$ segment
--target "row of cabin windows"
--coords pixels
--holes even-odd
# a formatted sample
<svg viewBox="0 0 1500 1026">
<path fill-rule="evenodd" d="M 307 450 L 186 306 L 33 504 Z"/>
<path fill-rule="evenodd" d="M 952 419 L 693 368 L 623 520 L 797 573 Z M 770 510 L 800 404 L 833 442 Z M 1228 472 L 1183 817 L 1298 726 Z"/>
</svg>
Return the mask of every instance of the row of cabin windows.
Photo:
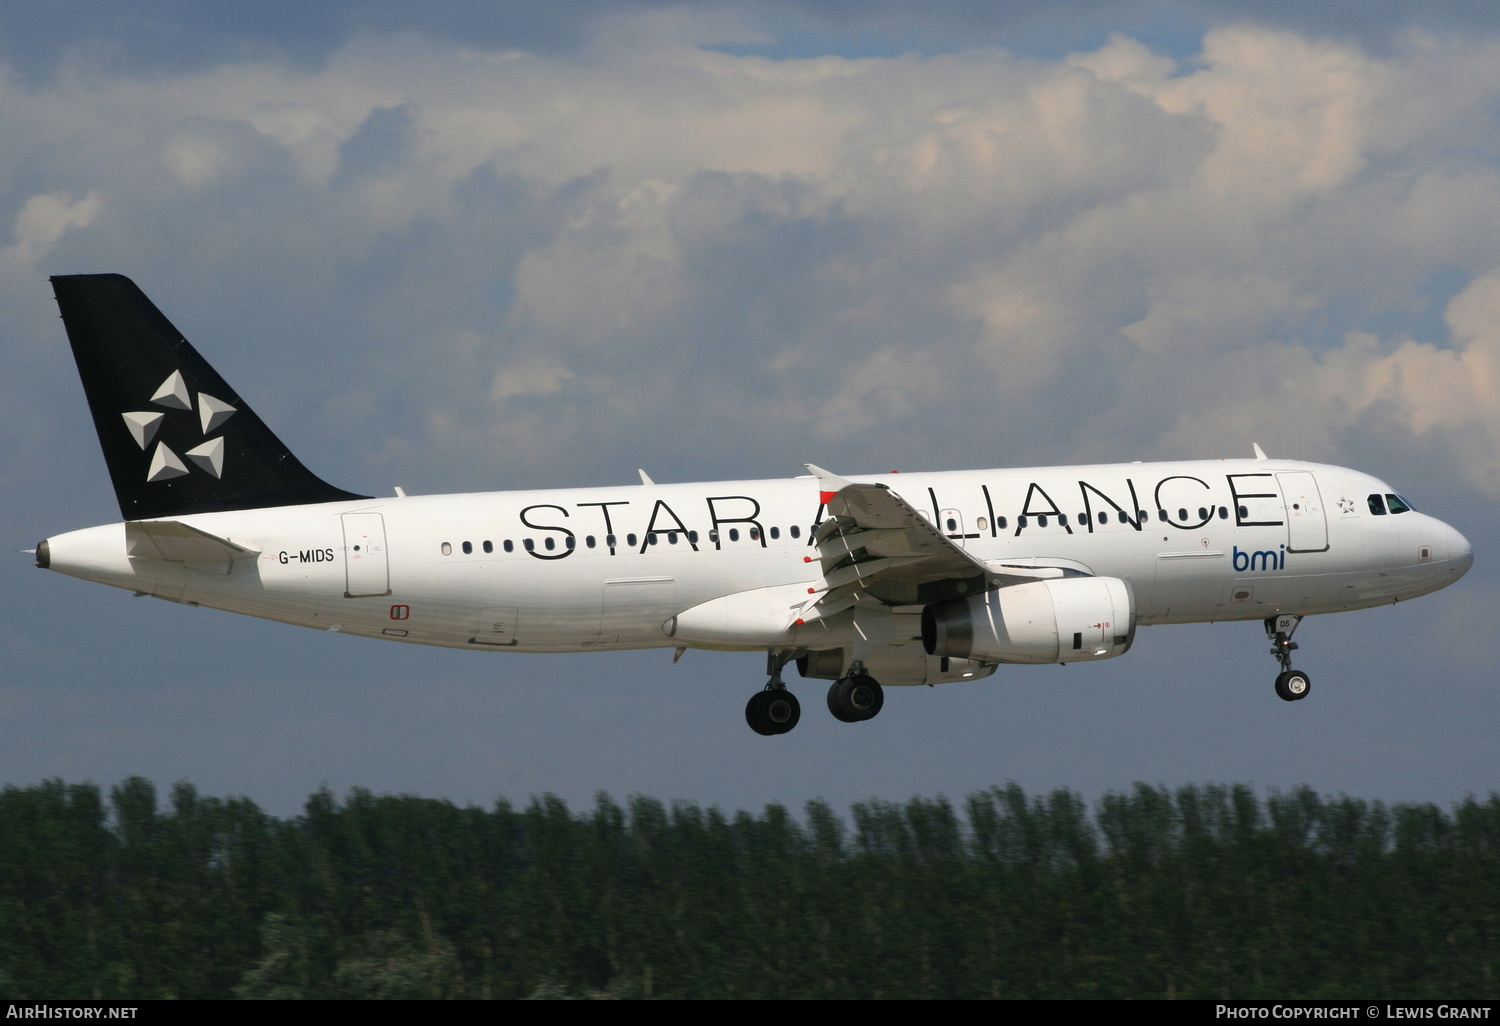
<svg viewBox="0 0 1500 1026">
<path fill-rule="evenodd" d="M 1397 495 L 1372 494 L 1368 497 L 1369 509 L 1378 516 L 1387 513 L 1402 513 L 1413 509 L 1410 504 Z M 1223 505 L 1216 507 L 1197 507 L 1197 519 L 1205 523 L 1216 517 L 1226 521 L 1230 516 L 1229 508 Z M 1112 516 L 1108 510 L 1093 514 L 1081 513 L 1076 518 L 1078 525 L 1108 525 Z M 1061 526 L 1069 526 L 1068 514 L 1035 514 L 1036 526 L 1046 528 L 1054 520 Z M 646 539 L 648 545 L 656 545 L 661 535 L 665 535 L 669 544 L 678 544 L 680 531 L 648 532 Z M 1119 524 L 1132 524 L 1132 518 L 1122 509 L 1113 513 Z M 951 534 L 960 530 L 957 518 L 947 517 L 944 525 Z M 994 519 L 995 530 L 1008 529 L 1008 517 L 999 516 Z M 543 548 L 549 551 L 557 549 L 556 539 L 550 535 L 543 539 Z M 726 531 L 728 541 L 739 542 L 741 532 L 737 527 Z M 1176 512 L 1178 523 L 1189 520 L 1190 509 L 1179 508 Z M 625 536 L 626 547 L 635 547 L 640 539 L 634 532 Z M 974 524 L 979 531 L 986 531 L 990 525 L 985 517 L 979 517 Z M 617 546 L 617 535 L 604 535 L 604 544 L 611 549 Z M 596 549 L 598 542 L 595 536 L 589 535 L 584 538 L 585 548 Z M 1160 522 L 1171 522 L 1169 510 L 1157 509 L 1157 517 Z M 777 540 L 781 537 L 780 527 L 767 528 L 768 539 Z M 487 540 L 480 543 L 482 552 L 488 554 L 494 552 L 494 543 Z M 746 532 L 750 541 L 760 541 L 759 528 L 751 528 Z M 474 553 L 474 543 L 465 541 L 460 544 L 465 555 Z M 792 539 L 801 538 L 800 526 L 794 525 L 787 530 Z M 700 540 L 698 531 L 686 531 L 686 537 L 694 545 Z M 507 539 L 500 544 L 507 554 L 515 549 L 514 541 Z M 1017 529 L 1030 526 L 1030 517 L 1017 517 Z M 1149 520 L 1148 511 L 1138 510 L 1134 521 L 1141 522 Z M 1248 519 L 1249 509 L 1242 505 L 1236 508 L 1240 519 Z M 522 544 L 526 551 L 535 551 L 533 539 L 523 539 Z M 441 546 L 442 555 L 451 555 L 453 544 L 444 542 Z M 719 542 L 719 531 L 709 531 L 709 543 Z M 564 543 L 567 549 L 575 548 L 576 540 L 570 536 Z"/>
<path fill-rule="evenodd" d="M 1055 520 L 1059 526 L 1068 526 L 1070 517 L 1066 514 L 1043 514 L 1032 517 L 1022 516 L 1017 518 L 1017 528 L 1026 528 L 1034 518 L 1037 527 L 1047 527 Z M 1111 522 L 1111 512 L 1104 511 L 1093 514 L 1079 513 L 1076 520 L 1079 525 L 1087 526 L 1090 522 L 1102 526 Z M 1198 519 L 1206 523 L 1216 515 L 1220 519 L 1229 519 L 1230 513 L 1228 507 L 1220 506 L 1216 508 L 1202 507 L 1197 508 Z M 1113 513 L 1119 524 L 1132 524 L 1132 518 L 1122 509 Z M 950 517 L 945 519 L 945 526 L 950 533 L 957 532 L 959 528 L 956 518 Z M 995 529 L 1004 530 L 1009 525 L 1005 516 L 997 516 L 995 520 Z M 974 523 L 978 531 L 988 530 L 988 520 L 984 517 L 978 517 Z M 1171 518 L 1170 511 L 1160 508 L 1156 513 L 1160 522 L 1169 522 Z M 1189 509 L 1178 508 L 1176 520 L 1185 523 L 1189 518 Z M 1147 511 L 1139 510 L 1134 521 L 1148 521 L 1149 517 Z M 1241 520 L 1249 516 L 1248 507 L 1238 506 L 1238 513 Z"/>
<path fill-rule="evenodd" d="M 675 531 L 649 532 L 645 535 L 646 544 L 655 546 L 664 535 L 668 544 L 679 544 L 679 535 L 685 535 L 688 542 L 697 544 L 700 536 L 698 531 Z M 559 542 L 550 533 L 540 544 L 545 551 L 557 550 Z M 635 547 L 641 539 L 635 532 L 624 535 L 624 544 L 628 547 Z M 729 528 L 725 533 L 729 542 L 738 542 L 742 536 L 739 528 Z M 468 555 L 475 553 L 475 543 L 463 540 L 459 546 L 462 553 Z M 495 544 L 488 539 L 479 543 L 480 550 L 487 555 L 495 551 Z M 588 535 L 584 537 L 584 547 L 594 550 L 600 543 L 596 536 Z M 603 544 L 609 548 L 616 548 L 618 541 L 617 535 L 610 534 L 603 536 Z M 769 540 L 780 540 L 781 528 L 772 525 L 766 532 Z M 761 529 L 752 527 L 746 533 L 750 541 L 761 541 Z M 505 553 L 515 552 L 514 540 L 506 539 L 499 544 Z M 536 544 L 532 538 L 521 540 L 521 545 L 528 553 L 536 550 Z M 577 547 L 576 539 L 570 535 L 561 543 L 568 551 Z M 443 555 L 451 555 L 454 550 L 453 544 L 445 541 L 439 547 Z M 793 540 L 801 537 L 800 526 L 794 525 L 787 530 Z M 720 531 L 715 530 L 708 532 L 709 543 L 718 543 Z"/>
</svg>

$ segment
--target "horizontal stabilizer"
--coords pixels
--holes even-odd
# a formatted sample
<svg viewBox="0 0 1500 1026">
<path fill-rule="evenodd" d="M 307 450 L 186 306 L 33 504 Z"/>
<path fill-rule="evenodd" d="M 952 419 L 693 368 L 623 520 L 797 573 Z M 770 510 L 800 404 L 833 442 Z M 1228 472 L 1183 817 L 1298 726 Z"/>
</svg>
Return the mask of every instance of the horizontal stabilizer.
<svg viewBox="0 0 1500 1026">
<path fill-rule="evenodd" d="M 258 555 L 260 550 L 244 546 L 177 521 L 142 521 L 126 523 L 127 552 L 132 557 L 191 563 L 222 563 Z"/>
</svg>

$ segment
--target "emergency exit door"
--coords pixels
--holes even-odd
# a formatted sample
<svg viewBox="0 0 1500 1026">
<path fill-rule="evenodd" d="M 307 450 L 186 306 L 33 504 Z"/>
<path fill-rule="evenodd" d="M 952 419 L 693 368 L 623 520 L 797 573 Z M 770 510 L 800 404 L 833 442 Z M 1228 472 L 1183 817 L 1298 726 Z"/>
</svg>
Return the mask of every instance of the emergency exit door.
<svg viewBox="0 0 1500 1026">
<path fill-rule="evenodd" d="M 382 515 L 377 513 L 350 513 L 342 516 L 346 570 L 346 586 L 345 597 L 351 598 L 389 595 L 390 591 L 386 543 Z"/>
</svg>

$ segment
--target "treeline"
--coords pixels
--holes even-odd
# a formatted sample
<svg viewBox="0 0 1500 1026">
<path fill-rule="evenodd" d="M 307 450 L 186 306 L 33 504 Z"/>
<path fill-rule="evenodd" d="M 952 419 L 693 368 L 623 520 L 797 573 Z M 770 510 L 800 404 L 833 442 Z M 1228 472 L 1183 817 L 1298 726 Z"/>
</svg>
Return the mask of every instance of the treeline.
<svg viewBox="0 0 1500 1026">
<path fill-rule="evenodd" d="M 591 811 L 575 813 L 554 796 L 484 809 L 407 796 L 313 794 L 299 818 L 278 820 L 243 798 L 213 799 L 179 783 L 163 808 L 152 783 L 136 777 L 110 790 L 58 781 L 0 791 L 0 993 L 9 998 L 394 997 L 874 997 L 1491 998 L 1500 994 L 1500 794 L 1452 808 L 1320 797 L 1308 788 L 1261 798 L 1249 787 L 1136 788 L 1091 804 L 1067 789 L 1029 797 L 1015 784 L 971 795 L 959 809 L 944 799 L 856 803 L 845 820 L 823 802 L 809 802 L 800 821 L 778 805 L 757 815 L 633 797 L 623 807 L 601 793 Z"/>
</svg>

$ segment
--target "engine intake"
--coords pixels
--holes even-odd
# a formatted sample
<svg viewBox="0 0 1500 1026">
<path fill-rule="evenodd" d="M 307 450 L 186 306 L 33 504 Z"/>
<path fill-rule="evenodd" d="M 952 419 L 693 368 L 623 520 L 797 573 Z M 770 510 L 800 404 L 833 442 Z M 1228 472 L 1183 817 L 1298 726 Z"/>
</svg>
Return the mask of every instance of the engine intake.
<svg viewBox="0 0 1500 1026">
<path fill-rule="evenodd" d="M 1126 581 L 1109 577 L 1075 577 L 1039 580 L 995 589 L 983 594 L 928 606 L 922 613 L 922 640 L 928 655 L 997 662 L 1038 664 L 1106 659 L 1125 653 L 1133 641 L 1135 626 L 1133 596 Z"/>
</svg>

